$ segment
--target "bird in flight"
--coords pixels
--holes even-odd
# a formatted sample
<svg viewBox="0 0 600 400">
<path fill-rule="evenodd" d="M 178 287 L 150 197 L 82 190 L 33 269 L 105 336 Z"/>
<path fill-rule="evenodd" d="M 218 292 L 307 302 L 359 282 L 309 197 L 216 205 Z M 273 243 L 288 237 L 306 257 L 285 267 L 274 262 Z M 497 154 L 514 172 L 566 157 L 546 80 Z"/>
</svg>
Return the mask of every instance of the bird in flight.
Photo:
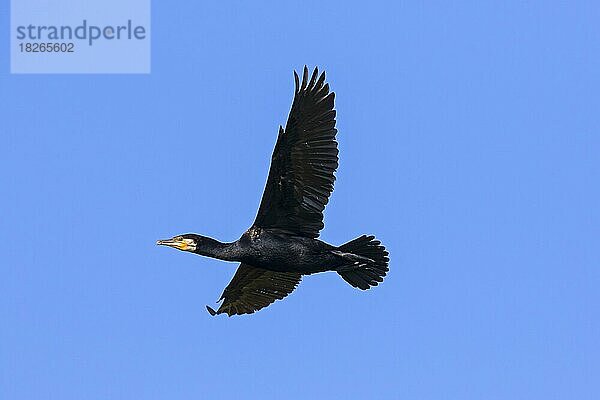
<svg viewBox="0 0 600 400">
<path fill-rule="evenodd" d="M 388 252 L 374 236 L 363 235 L 340 246 L 334 246 L 317 239 L 323 226 L 323 211 L 333 190 L 338 160 L 335 123 L 334 93 L 329 91 L 329 84 L 325 82 L 325 72 L 319 74 L 316 67 L 311 75 L 305 65 L 301 83 L 295 70 L 295 94 L 285 129 L 280 125 L 266 185 L 255 222 L 236 242 L 223 243 L 211 238 L 195 234 L 182 234 L 166 240 L 159 240 L 156 244 L 172 247 L 176 249 L 226 261 L 240 262 L 238 269 L 219 299 L 220 305 L 217 310 L 207 306 L 209 313 L 213 315 L 225 313 L 229 316 L 253 313 L 290 294 L 299 283 L 303 275 L 335 270 L 346 282 L 354 287 L 365 290 L 382 282 L 388 270 Z"/>
</svg>

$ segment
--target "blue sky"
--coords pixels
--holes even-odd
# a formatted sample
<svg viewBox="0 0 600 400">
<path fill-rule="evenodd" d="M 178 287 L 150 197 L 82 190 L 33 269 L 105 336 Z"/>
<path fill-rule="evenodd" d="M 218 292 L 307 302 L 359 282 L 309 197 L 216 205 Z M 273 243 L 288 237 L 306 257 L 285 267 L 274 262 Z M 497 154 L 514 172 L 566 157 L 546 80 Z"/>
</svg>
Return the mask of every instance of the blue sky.
<svg viewBox="0 0 600 400">
<path fill-rule="evenodd" d="M 9 58 L 2 58 L 0 73 L 0 171 L 2 219 L 0 233 L 0 399 L 187 399 L 191 398 L 476 399 L 593 399 L 599 391 L 600 220 L 598 178 L 600 171 L 600 7 L 594 2 L 466 2 L 450 5 L 445 2 L 230 2 L 153 3 L 151 75 L 9 75 Z M 375 233 L 391 251 L 390 273 L 383 285 L 365 293 L 353 289 L 333 273 L 308 277 L 291 296 L 252 316 L 211 318 L 203 306 L 213 304 L 234 273 L 235 265 L 157 247 L 154 240 L 185 232 L 198 232 L 223 240 L 235 240 L 252 223 L 261 196 L 279 123 L 284 125 L 293 93 L 292 71 L 306 65 L 323 67 L 337 96 L 340 160 L 335 191 L 326 210 L 322 240 L 338 245 L 363 233 Z M 3 7 L 0 53 L 8 56 L 8 15 Z"/>
</svg>

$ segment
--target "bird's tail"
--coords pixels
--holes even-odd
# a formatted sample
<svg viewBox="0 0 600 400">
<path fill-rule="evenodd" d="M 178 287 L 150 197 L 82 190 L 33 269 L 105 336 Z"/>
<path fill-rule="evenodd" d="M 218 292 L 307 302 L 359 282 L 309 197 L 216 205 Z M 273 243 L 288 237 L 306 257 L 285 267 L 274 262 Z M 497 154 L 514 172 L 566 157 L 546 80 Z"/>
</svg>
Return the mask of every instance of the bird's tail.
<svg viewBox="0 0 600 400">
<path fill-rule="evenodd" d="M 341 267 L 336 270 L 341 277 L 352 286 L 365 290 L 382 282 L 388 271 L 389 254 L 379 240 L 376 240 L 374 236 L 369 236 L 363 235 L 339 247 L 334 253 L 348 260 L 348 264 Z"/>
</svg>

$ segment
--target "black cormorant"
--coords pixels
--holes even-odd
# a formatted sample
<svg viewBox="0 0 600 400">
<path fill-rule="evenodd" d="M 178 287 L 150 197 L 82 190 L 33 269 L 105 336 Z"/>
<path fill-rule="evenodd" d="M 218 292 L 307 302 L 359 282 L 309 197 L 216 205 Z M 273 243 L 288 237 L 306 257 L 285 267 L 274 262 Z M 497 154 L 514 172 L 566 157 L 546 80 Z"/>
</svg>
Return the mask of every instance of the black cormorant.
<svg viewBox="0 0 600 400">
<path fill-rule="evenodd" d="M 323 211 L 333 188 L 338 161 L 335 121 L 334 96 L 325 80 L 325 72 L 319 75 L 316 67 L 309 80 L 309 72 L 305 65 L 301 84 L 295 70 L 295 95 L 285 129 L 280 126 L 266 185 L 256 218 L 252 226 L 236 242 L 224 243 L 196 234 L 179 235 L 167 240 L 158 240 L 158 244 L 226 261 L 236 261 L 241 263 L 219 301 L 224 301 L 216 311 L 206 306 L 211 315 L 226 313 L 230 316 L 253 313 L 290 294 L 300 282 L 302 275 L 334 270 L 347 282 L 354 287 L 365 290 L 382 282 L 388 270 L 388 252 L 374 236 L 363 235 L 341 246 L 333 246 L 317 239 L 323 226 Z"/>
</svg>

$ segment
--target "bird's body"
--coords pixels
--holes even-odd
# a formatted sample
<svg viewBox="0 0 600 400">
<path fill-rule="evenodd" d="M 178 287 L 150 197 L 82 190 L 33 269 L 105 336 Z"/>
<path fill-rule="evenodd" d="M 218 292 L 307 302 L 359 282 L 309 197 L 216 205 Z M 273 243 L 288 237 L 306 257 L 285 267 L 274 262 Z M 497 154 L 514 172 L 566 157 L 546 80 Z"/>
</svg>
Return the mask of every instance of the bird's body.
<svg viewBox="0 0 600 400">
<path fill-rule="evenodd" d="M 222 303 L 218 310 L 206 307 L 212 315 L 223 313 L 230 315 L 252 313 L 291 293 L 304 275 L 333 270 L 352 286 L 365 290 L 382 282 L 388 270 L 388 252 L 374 236 L 361 236 L 341 246 L 334 246 L 317 239 L 323 224 L 323 211 L 333 188 L 338 160 L 335 123 L 334 93 L 330 91 L 323 72 L 319 77 L 316 67 L 309 81 L 308 71 L 305 66 L 301 84 L 295 72 L 296 89 L 294 99 L 285 129 L 280 128 L 263 197 L 254 223 L 236 242 L 223 243 L 214 239 L 194 234 L 181 235 L 158 243 L 212 258 L 241 263 L 234 277 L 221 296 Z"/>
<path fill-rule="evenodd" d="M 272 271 L 285 272 L 297 272 L 303 274 L 310 274 L 334 269 L 342 264 L 341 258 L 331 252 L 336 248 L 320 240 L 271 231 L 266 229 L 252 228 L 243 234 L 239 241 L 244 256 L 239 261 Z"/>
<path fill-rule="evenodd" d="M 335 254 L 336 248 L 320 240 L 282 233 L 260 228 L 252 227 L 243 234 L 237 241 L 230 243 L 221 243 L 213 239 L 205 238 L 205 245 L 203 250 L 197 251 L 198 254 L 227 261 L 240 262 L 274 272 L 297 272 L 303 274 L 309 274 L 331 270 L 344 264 L 343 258 Z"/>
</svg>

